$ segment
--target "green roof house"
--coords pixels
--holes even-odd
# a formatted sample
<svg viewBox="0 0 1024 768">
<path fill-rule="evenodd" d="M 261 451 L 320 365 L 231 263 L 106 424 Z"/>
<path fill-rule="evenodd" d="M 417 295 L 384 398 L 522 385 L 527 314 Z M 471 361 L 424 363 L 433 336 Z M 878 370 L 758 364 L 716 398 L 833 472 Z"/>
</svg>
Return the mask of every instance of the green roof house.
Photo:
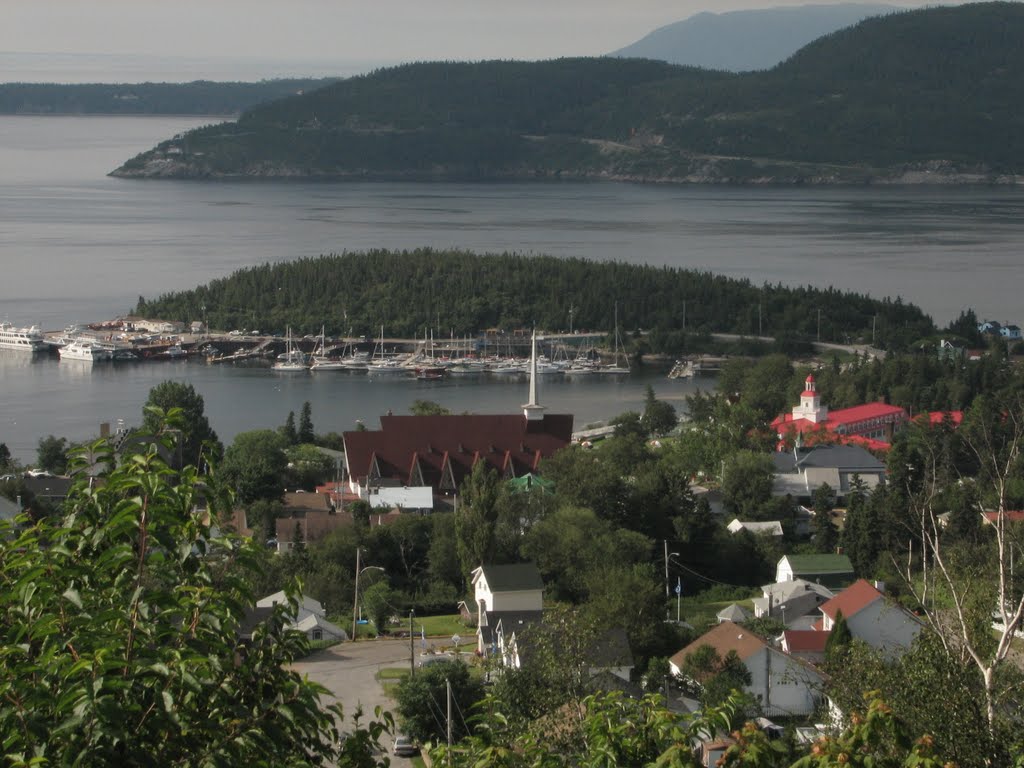
<svg viewBox="0 0 1024 768">
<path fill-rule="evenodd" d="M 829 587 L 841 587 L 851 583 L 856 579 L 852 564 L 846 555 L 836 554 L 813 554 L 809 555 L 786 555 L 777 564 L 776 582 L 790 581 L 799 579 Z"/>
</svg>

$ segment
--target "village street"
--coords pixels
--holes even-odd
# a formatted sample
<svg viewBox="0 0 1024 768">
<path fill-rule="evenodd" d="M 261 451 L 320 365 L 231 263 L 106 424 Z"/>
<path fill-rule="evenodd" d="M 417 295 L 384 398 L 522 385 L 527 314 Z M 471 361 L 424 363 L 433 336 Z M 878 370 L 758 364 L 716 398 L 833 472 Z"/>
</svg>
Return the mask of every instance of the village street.
<svg viewBox="0 0 1024 768">
<path fill-rule="evenodd" d="M 351 716 L 360 706 L 363 713 L 362 724 L 372 717 L 376 705 L 389 710 L 394 710 L 395 703 L 387 697 L 375 676 L 380 668 L 409 666 L 409 640 L 371 640 L 354 643 L 346 642 L 315 653 L 293 665 L 295 670 L 326 687 L 334 698 L 327 698 L 326 703 L 338 702 L 342 705 L 346 720 L 342 727 L 343 732 L 351 730 Z M 381 744 L 388 752 L 393 766 L 410 766 L 411 762 L 407 759 L 391 755 L 392 737 L 384 737 Z"/>
</svg>

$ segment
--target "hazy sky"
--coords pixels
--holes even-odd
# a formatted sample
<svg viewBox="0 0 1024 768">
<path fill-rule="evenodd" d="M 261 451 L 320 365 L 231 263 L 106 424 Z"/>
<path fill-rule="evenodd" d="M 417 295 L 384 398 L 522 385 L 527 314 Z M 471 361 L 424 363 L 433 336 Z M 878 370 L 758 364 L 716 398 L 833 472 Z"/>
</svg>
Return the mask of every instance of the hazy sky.
<svg viewBox="0 0 1024 768">
<path fill-rule="evenodd" d="M 225 56 L 276 59 L 402 61 L 432 59 L 529 58 L 602 54 L 629 44 L 659 26 L 678 21 L 704 10 L 719 11 L 807 4 L 802 0 L 561 0 L 169 0 L 0 0 L 0 54 L 19 52 L 59 52 L 129 54 L 194 57 Z M 906 0 L 893 5 L 918 6 L 927 4 L 919 0 Z"/>
</svg>

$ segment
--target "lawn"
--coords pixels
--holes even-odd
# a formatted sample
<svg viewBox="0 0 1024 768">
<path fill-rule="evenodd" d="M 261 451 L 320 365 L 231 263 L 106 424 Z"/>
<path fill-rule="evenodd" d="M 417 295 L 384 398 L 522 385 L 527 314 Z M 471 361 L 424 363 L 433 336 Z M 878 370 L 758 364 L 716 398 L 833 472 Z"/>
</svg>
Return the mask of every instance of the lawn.
<svg viewBox="0 0 1024 768">
<path fill-rule="evenodd" d="M 475 628 L 466 625 L 459 614 L 415 617 L 414 622 L 414 629 L 418 633 L 423 629 L 428 637 L 442 637 L 449 639 L 456 635 L 460 636 L 462 646 L 475 641 Z"/>
</svg>

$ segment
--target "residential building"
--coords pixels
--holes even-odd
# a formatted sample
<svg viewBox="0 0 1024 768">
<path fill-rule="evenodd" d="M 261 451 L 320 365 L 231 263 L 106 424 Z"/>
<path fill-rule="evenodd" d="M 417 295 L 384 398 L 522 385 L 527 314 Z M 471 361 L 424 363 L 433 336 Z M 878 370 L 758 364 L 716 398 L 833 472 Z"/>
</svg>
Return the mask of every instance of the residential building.
<svg viewBox="0 0 1024 768">
<path fill-rule="evenodd" d="M 730 651 L 734 651 L 750 673 L 751 683 L 743 689 L 759 700 L 763 711 L 768 717 L 810 715 L 815 709 L 823 680 L 820 674 L 810 665 L 771 646 L 763 639 L 743 627 L 731 622 L 722 622 L 670 658 L 669 664 L 672 674 L 681 675 L 687 657 L 705 645 L 711 646 L 723 659 Z"/>
<path fill-rule="evenodd" d="M 772 458 L 775 468 L 772 494 L 778 496 L 790 496 L 795 499 L 810 500 L 816 490 L 824 484 L 828 484 L 837 500 L 845 497 L 853 486 L 855 478 L 859 478 L 866 490 L 872 490 L 885 482 L 886 466 L 863 447 L 856 445 L 818 445 L 811 448 L 797 448 L 792 451 L 772 453 Z"/>
<path fill-rule="evenodd" d="M 781 558 L 777 565 L 776 582 L 790 581 L 801 579 L 831 588 L 844 586 L 855 580 L 855 574 L 852 564 L 846 555 L 836 554 L 812 554 L 808 555 L 787 555 Z"/>
<path fill-rule="evenodd" d="M 799 578 L 762 586 L 763 597 L 753 599 L 755 617 L 760 618 L 772 617 L 781 620 L 787 627 L 795 629 L 810 629 L 819 617 L 819 607 L 833 597 L 834 593 L 822 585 Z"/>
<path fill-rule="evenodd" d="M 801 630 L 787 630 L 782 633 L 780 645 L 781 649 L 792 656 L 814 665 L 821 665 L 825 660 L 825 647 L 831 633 L 812 629 L 805 629 Z"/>
<path fill-rule="evenodd" d="M 821 628 L 830 633 L 841 610 L 853 637 L 862 641 L 878 650 L 891 655 L 897 655 L 909 648 L 921 630 L 922 623 L 908 611 L 894 601 L 887 599 L 877 587 L 861 578 L 820 607 L 823 618 Z"/>
<path fill-rule="evenodd" d="M 519 666 L 518 649 L 514 635 L 527 626 L 541 620 L 542 614 L 544 585 L 536 565 L 532 563 L 480 566 L 472 572 L 471 581 L 477 613 L 478 650 L 481 654 L 498 653 L 507 665 Z"/>
<path fill-rule="evenodd" d="M 750 616 L 748 612 L 736 603 L 733 603 L 728 606 L 717 613 L 716 617 L 719 623 L 728 621 L 739 624 L 749 620 Z"/>
<path fill-rule="evenodd" d="M 300 595 L 295 615 L 290 616 L 289 628 L 305 633 L 310 642 L 319 642 L 327 640 L 343 641 L 349 638 L 345 631 L 328 620 L 324 608 L 320 602 L 306 595 Z M 287 604 L 287 598 L 284 592 L 277 592 L 258 601 L 255 607 L 247 612 L 239 627 L 239 639 L 244 643 L 250 641 L 255 630 L 271 616 L 277 605 Z"/>
</svg>

